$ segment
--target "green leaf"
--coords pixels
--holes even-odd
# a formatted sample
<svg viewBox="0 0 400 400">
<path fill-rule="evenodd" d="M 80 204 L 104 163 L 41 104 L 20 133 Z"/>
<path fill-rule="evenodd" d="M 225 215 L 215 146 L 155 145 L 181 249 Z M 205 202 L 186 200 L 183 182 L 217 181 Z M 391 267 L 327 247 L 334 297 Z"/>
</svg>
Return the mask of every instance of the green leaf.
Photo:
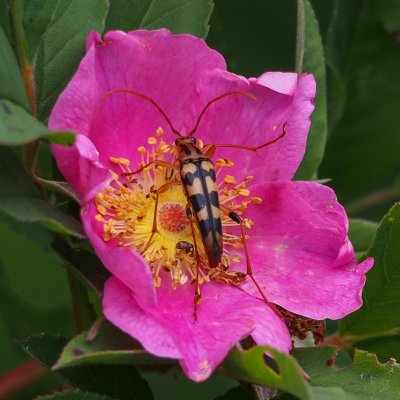
<svg viewBox="0 0 400 400">
<path fill-rule="evenodd" d="M 54 191 L 63 195 L 73 200 L 76 204 L 80 205 L 81 203 L 80 199 L 78 195 L 67 182 L 63 181 L 58 181 L 43 179 L 36 176 L 34 180 L 42 186 L 42 187 L 50 190 L 54 190 Z"/>
<path fill-rule="evenodd" d="M 236 348 L 231 351 L 220 368 L 219 372 L 234 378 L 240 381 L 248 382 L 253 384 L 265 386 L 282 390 L 291 394 L 302 400 L 350 400 L 350 397 L 345 397 L 343 391 L 339 388 L 312 387 L 306 381 L 305 373 L 295 359 L 291 356 L 281 353 L 274 349 L 263 346 L 244 351 L 240 351 Z M 265 352 L 272 354 L 273 360 L 270 360 L 271 365 L 267 365 L 265 361 Z"/>
<path fill-rule="evenodd" d="M 106 322 L 98 332 L 94 340 L 88 341 L 88 331 L 74 337 L 63 349 L 61 354 L 57 362 L 54 366 L 54 369 L 62 369 L 67 367 L 88 365 L 95 364 L 119 364 L 152 365 L 176 365 L 176 361 L 171 359 L 164 359 L 155 357 L 144 351 L 139 344 L 130 337 Z"/>
<path fill-rule="evenodd" d="M 0 28 L 2 28 L 4 33 L 9 40 L 10 40 L 10 13 L 8 3 L 7 1 L 0 1 Z"/>
<path fill-rule="evenodd" d="M 364 0 L 355 0 L 351 1 L 343 0 L 335 0 L 333 15 L 329 25 L 326 41 L 326 56 L 327 64 L 337 73 L 341 73 L 345 67 L 351 43 L 352 41 L 348 39 L 353 37 L 357 26 L 357 22 L 361 12 Z"/>
<path fill-rule="evenodd" d="M 39 222 L 47 228 L 55 232 L 71 235 L 81 238 L 86 238 L 80 223 L 72 217 L 53 207 L 42 198 L 39 191 L 33 182 L 26 174 L 12 150 L 5 147 L 0 147 L 0 210 L 6 214 L 20 221 L 27 222 Z"/>
<path fill-rule="evenodd" d="M 305 36 L 305 5 L 303 0 L 297 0 L 297 23 L 296 46 L 296 62 L 295 60 L 296 70 L 297 74 L 301 74 L 303 66 L 304 58 Z"/>
<path fill-rule="evenodd" d="M 356 252 L 358 258 L 369 250 L 371 246 L 376 233 L 377 227 L 377 223 L 360 219 L 351 219 L 349 229 L 349 237 L 353 245 Z"/>
<path fill-rule="evenodd" d="M 3 225 L 4 219 L 1 215 L 0 232 L 1 251 L 0 256 L 0 345 L 1 349 L 0 376 L 28 359 L 28 357 L 16 342 L 22 338 L 35 332 L 45 331 L 55 333 L 71 334 L 73 324 L 70 294 L 64 270 L 60 261 L 55 254 L 49 251 L 49 240 L 44 237 L 44 243 L 37 244 L 36 239 L 46 231 L 37 224 L 36 228 L 41 228 L 43 232 L 33 231 L 31 224 L 21 224 L 21 230 L 18 234 L 7 226 Z M 57 387 L 58 379 L 48 377 L 30 389 L 25 395 L 30 398 L 43 389 L 42 394 Z M 35 238 L 35 243 L 30 241 Z"/>
<path fill-rule="evenodd" d="M 383 364 L 378 362 L 375 355 L 362 351 L 356 350 L 352 364 L 341 368 L 337 367 L 335 363 L 337 352 L 337 348 L 333 346 L 329 347 L 320 347 L 296 349 L 291 352 L 311 378 L 311 384 L 321 387 L 339 387 L 344 391 L 346 395 L 345 399 L 358 400 L 372 399 L 375 400 L 394 400 L 398 399 L 398 389 L 400 386 L 400 365 L 393 361 Z"/>
<path fill-rule="evenodd" d="M 10 100 L 27 110 L 30 110 L 24 88 L 19 67 L 12 49 L 2 28 L 0 26 L 0 98 L 2 98 Z"/>
<path fill-rule="evenodd" d="M 21 107 L 7 100 L 0 100 L 0 145 L 22 145 L 40 138 L 44 138 L 48 141 L 56 144 L 69 145 L 73 144 L 75 140 L 75 134 L 71 132 L 58 132 L 50 131 L 41 123 Z"/>
<path fill-rule="evenodd" d="M 301 47 L 301 43 L 304 42 L 304 53 L 303 62 L 301 68 L 302 72 L 312 73 L 316 79 L 317 87 L 317 92 L 314 102 L 315 108 L 311 117 L 311 126 L 307 142 L 306 154 L 295 176 L 295 179 L 302 180 L 310 180 L 316 172 L 322 160 L 326 143 L 327 129 L 326 77 L 324 51 L 318 24 L 313 10 L 309 0 L 297 0 L 303 3 L 303 7 L 299 7 L 300 12 L 304 7 L 304 33 L 299 29 L 299 47 Z M 301 48 L 298 52 L 298 62 L 301 63 Z M 302 21 L 301 16 L 298 21 Z"/>
<path fill-rule="evenodd" d="M 354 37 L 345 41 L 350 44 L 346 50 L 341 75 L 349 96 L 345 105 L 343 116 L 329 137 L 324 160 L 321 165 L 320 176 L 333 178 L 332 185 L 341 200 L 352 215 L 365 216 L 369 218 L 381 218 L 383 211 L 392 201 L 388 190 L 399 178 L 400 149 L 400 136 L 397 132 L 400 121 L 398 106 L 400 102 L 400 55 L 398 44 L 387 34 L 367 4 L 356 20 L 351 20 Z M 355 208 L 353 202 L 364 199 L 371 191 L 374 196 L 372 204 L 382 203 L 382 208 L 373 210 L 367 203 L 361 208 Z M 391 190 L 391 197 L 396 198 L 398 191 Z"/>
<path fill-rule="evenodd" d="M 269 347 L 256 347 L 249 350 L 243 351 L 236 349 L 231 350 L 221 367 L 220 372 L 238 380 L 279 389 L 283 390 L 296 395 L 301 399 L 310 399 L 309 387 L 307 383 L 304 379 L 304 375 L 300 367 L 292 357 L 279 352 Z M 264 363 L 264 355 L 266 351 L 270 352 L 274 359 L 277 365 L 278 372 Z"/>
<path fill-rule="evenodd" d="M 31 356 L 39 361 L 46 366 L 50 368 L 56 362 L 60 352 L 67 343 L 68 339 L 62 336 L 58 335 L 52 335 L 41 333 L 43 334 L 34 335 L 29 337 L 24 340 L 20 341 L 20 344 L 27 353 Z"/>
<path fill-rule="evenodd" d="M 23 27 L 25 34 L 25 38 L 30 60 L 32 65 L 36 64 L 36 60 L 43 36 L 52 23 L 57 6 L 58 6 L 59 0 L 24 0 L 23 5 Z"/>
<path fill-rule="evenodd" d="M 127 31 L 137 29 L 150 29 L 167 28 L 176 34 L 183 33 L 189 33 L 201 37 L 205 37 L 208 31 L 208 23 L 213 6 L 211 0 L 113 0 L 110 5 L 110 9 L 106 23 L 106 31 L 114 29 L 119 29 Z"/>
<path fill-rule="evenodd" d="M 346 62 L 351 41 L 355 31 L 364 0 L 355 0 L 351 1 L 343 0 L 336 0 L 334 4 L 334 10 L 329 27 L 325 46 L 327 67 L 327 84 L 328 88 L 327 92 L 328 102 L 328 122 L 329 132 L 333 131 L 336 125 L 341 118 L 344 111 L 347 93 L 347 88 L 342 73 Z"/>
<path fill-rule="evenodd" d="M 42 311 L 56 307 L 62 307 L 67 308 L 71 306 L 69 289 L 64 270 L 63 270 L 61 261 L 54 252 L 49 252 L 50 246 L 42 248 L 28 237 L 24 237 L 22 231 L 18 234 L 0 223 L 0 241 L 2 244 L 2 250 L 0 256 L 0 262 L 2 267 L 0 272 L 4 286 L 8 286 L 13 293 L 29 306 L 35 307 Z M 36 230 L 31 233 L 37 234 Z M 45 275 L 46 281 L 42 280 Z M 29 233 L 29 224 L 27 229 Z"/>
<path fill-rule="evenodd" d="M 23 240 L 12 232 L 0 226 L 0 237 L 2 245 L 2 251 L 0 257 L 0 340 L 2 348 L 2 361 L 0 365 L 0 371 L 1 375 L 25 361 L 27 357 L 17 345 L 17 341 L 33 332 L 44 330 L 55 333 L 62 332 L 69 335 L 73 321 L 71 313 L 70 297 L 66 280 L 62 270 L 53 256 L 38 249 L 34 251 L 34 246 L 27 241 Z M 36 283 L 40 282 L 40 286 Z"/>
<path fill-rule="evenodd" d="M 400 281 L 398 272 L 400 267 L 400 202 L 390 209 L 383 219 L 380 224 L 372 247 L 366 257 L 374 257 L 374 267 L 368 272 L 366 285 L 363 291 L 363 305 L 360 309 L 341 320 L 339 324 L 340 334 L 345 335 L 368 336 L 373 335 L 378 336 L 387 331 L 394 330 L 394 332 L 400 328 Z"/>
<path fill-rule="evenodd" d="M 346 92 L 346 86 L 342 76 L 337 72 L 328 64 L 327 67 L 327 108 L 328 130 L 328 134 L 334 129 L 336 125 L 343 115 L 347 93 Z"/>
<path fill-rule="evenodd" d="M 68 391 L 60 392 L 44 396 L 37 397 L 35 400 L 114 400 L 111 397 L 87 392 L 76 391 L 66 390 Z"/>
<path fill-rule="evenodd" d="M 311 387 L 310 390 L 313 399 L 318 400 L 357 400 L 352 396 L 350 395 L 345 393 L 341 388 L 335 387 L 331 387 L 327 388 L 323 387 Z"/>
<path fill-rule="evenodd" d="M 52 241 L 52 237 L 49 231 L 47 231 L 44 227 L 37 223 L 29 224 L 19 221 L 5 214 L 0 213 L 0 233 L 5 230 L 5 227 L 8 227 L 11 231 L 20 235 L 24 238 L 27 239 L 38 246 L 40 248 L 47 251 L 49 250 Z"/>
<path fill-rule="evenodd" d="M 57 369 L 57 373 L 63 376 L 75 386 L 82 390 L 106 395 L 123 400 L 152 400 L 153 396 L 147 383 L 132 365 L 98 365 L 96 364 Z M 22 343 L 23 346 L 28 353 L 46 366 L 51 367 L 61 352 L 67 341 L 67 339 L 43 334 L 42 335 L 32 336 Z"/>
<path fill-rule="evenodd" d="M 95 30 L 102 33 L 105 25 L 105 20 L 108 10 L 109 2 L 105 0 L 90 0 L 82 1 L 78 0 L 64 1 L 59 1 L 53 11 L 54 1 L 50 3 L 43 0 L 42 7 L 46 9 L 46 14 L 41 26 L 34 26 L 34 31 L 37 36 L 41 35 L 37 58 L 35 65 L 36 89 L 38 104 L 38 113 L 41 120 L 46 119 L 57 98 L 75 71 L 85 51 L 85 39 L 90 31 Z"/>
<path fill-rule="evenodd" d="M 366 350 L 370 352 L 376 353 L 379 357 L 393 358 L 399 361 L 400 357 L 400 336 L 398 333 L 397 335 L 387 336 L 378 337 L 356 342 L 356 347 L 360 349 Z"/>
<path fill-rule="evenodd" d="M 64 261 L 67 268 L 71 269 L 73 273 L 77 274 L 84 283 L 100 298 L 102 297 L 104 284 L 110 276 L 110 274 L 105 268 L 99 259 L 93 254 L 85 250 L 79 249 L 72 249 L 63 241 L 56 239 L 53 244 L 53 248 Z"/>
<path fill-rule="evenodd" d="M 44 139 L 50 143 L 55 144 L 66 146 L 70 146 L 74 144 L 75 143 L 76 135 L 74 132 L 56 132 L 52 131 L 52 132 L 45 136 Z"/>
</svg>

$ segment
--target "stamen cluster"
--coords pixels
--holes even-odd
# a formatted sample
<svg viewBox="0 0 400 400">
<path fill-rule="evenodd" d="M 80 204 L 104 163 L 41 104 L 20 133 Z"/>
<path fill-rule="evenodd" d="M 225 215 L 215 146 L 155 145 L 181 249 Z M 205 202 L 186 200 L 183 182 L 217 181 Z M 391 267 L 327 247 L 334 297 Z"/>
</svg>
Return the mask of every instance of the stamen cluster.
<svg viewBox="0 0 400 400">
<path fill-rule="evenodd" d="M 103 224 L 103 240 L 113 241 L 119 246 L 129 247 L 138 252 L 144 257 L 152 272 L 155 287 L 160 287 L 163 281 L 168 279 L 175 290 L 179 286 L 195 280 L 198 268 L 200 285 L 213 279 L 219 282 L 237 285 L 243 281 L 245 275 L 229 269 L 233 263 L 242 263 L 242 257 L 237 254 L 237 249 L 243 248 L 243 238 L 235 230 L 238 225 L 222 212 L 223 238 L 224 250 L 221 264 L 216 268 L 210 268 L 202 242 L 201 234 L 196 225 L 193 226 L 194 238 L 186 212 L 188 201 L 184 193 L 177 170 L 154 164 L 144 167 L 155 160 L 167 161 L 172 164 L 178 164 L 178 150 L 175 145 L 171 146 L 161 139 L 164 131 L 160 127 L 154 136 L 150 137 L 146 146 L 140 146 L 138 150 L 140 157 L 138 173 L 131 169 L 130 161 L 124 158 L 110 157 L 110 161 L 119 167 L 120 174 L 112 172 L 114 178 L 110 186 L 96 196 L 95 201 L 98 213 L 95 219 Z M 217 159 L 215 163 L 216 176 L 220 181 L 218 187 L 220 203 L 242 217 L 250 203 L 261 204 L 261 199 L 257 197 L 250 197 L 250 192 L 245 185 L 254 178 L 250 176 L 238 183 L 233 175 L 222 175 L 226 168 L 230 168 L 235 164 L 229 159 Z M 170 182 L 175 183 L 165 191 L 158 193 L 159 188 Z M 244 226 L 249 229 L 254 225 L 253 221 L 244 218 Z M 200 139 L 198 143 L 199 149 L 204 147 Z M 197 253 L 195 247 L 197 243 Z"/>
</svg>

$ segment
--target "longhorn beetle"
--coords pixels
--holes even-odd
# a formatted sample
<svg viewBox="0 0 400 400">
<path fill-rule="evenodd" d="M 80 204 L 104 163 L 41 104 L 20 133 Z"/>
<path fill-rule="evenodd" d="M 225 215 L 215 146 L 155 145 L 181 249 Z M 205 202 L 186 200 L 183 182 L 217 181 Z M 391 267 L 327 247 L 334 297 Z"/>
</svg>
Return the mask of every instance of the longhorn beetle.
<svg viewBox="0 0 400 400">
<path fill-rule="evenodd" d="M 255 96 L 247 92 L 239 91 L 227 92 L 209 101 L 201 111 L 194 127 L 188 135 L 184 136 L 175 129 L 166 113 L 153 99 L 141 93 L 126 89 L 115 89 L 104 95 L 103 99 L 117 93 L 127 93 L 144 99 L 151 103 L 163 116 L 174 134 L 178 136 L 175 143 L 179 150 L 178 165 L 172 164 L 162 160 L 154 160 L 135 171 L 122 174 L 126 176 L 138 174 L 152 165 L 157 165 L 177 170 L 180 174 L 180 180 L 168 182 L 156 189 L 155 209 L 154 214 L 152 232 L 148 242 L 143 251 L 147 250 L 157 230 L 157 216 L 159 195 L 175 185 L 182 185 L 187 199 L 186 213 L 190 223 L 194 244 L 194 252 L 198 263 L 199 256 L 194 227 L 195 222 L 200 232 L 203 244 L 209 264 L 211 270 L 215 270 L 221 264 L 223 251 L 223 242 L 221 216 L 221 211 L 240 226 L 242 240 L 246 257 L 247 273 L 231 272 L 226 274 L 227 281 L 234 285 L 238 285 L 244 280 L 246 275 L 250 277 L 266 303 L 281 317 L 281 315 L 274 305 L 270 303 L 253 275 L 249 258 L 245 235 L 243 219 L 235 212 L 219 203 L 218 191 L 214 166 L 210 158 L 218 147 L 245 149 L 254 152 L 277 142 L 285 136 L 287 123 L 284 124 L 282 132 L 278 137 L 259 146 L 234 145 L 230 144 L 212 144 L 205 147 L 203 151 L 197 146 L 197 141 L 194 136 L 201 120 L 209 107 L 214 103 L 230 95 L 243 95 L 255 100 Z M 197 307 L 201 298 L 199 278 L 199 268 L 197 264 L 196 275 L 196 286 L 194 304 L 194 316 L 197 321 Z M 187 246 L 187 242 L 178 242 L 177 247 Z"/>
</svg>

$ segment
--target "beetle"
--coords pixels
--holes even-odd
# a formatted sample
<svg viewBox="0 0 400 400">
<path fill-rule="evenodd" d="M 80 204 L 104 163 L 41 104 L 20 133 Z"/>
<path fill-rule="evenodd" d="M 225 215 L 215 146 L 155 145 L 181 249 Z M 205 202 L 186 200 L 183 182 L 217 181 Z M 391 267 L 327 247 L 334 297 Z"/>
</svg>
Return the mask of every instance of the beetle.
<svg viewBox="0 0 400 400">
<path fill-rule="evenodd" d="M 197 144 L 197 140 L 194 136 L 201 120 L 210 106 L 216 102 L 228 96 L 235 95 L 244 95 L 254 100 L 256 99 L 252 94 L 242 91 L 232 91 L 224 93 L 208 102 L 201 111 L 194 127 L 186 137 L 175 129 L 168 116 L 158 104 L 150 97 L 144 94 L 127 89 L 116 89 L 107 93 L 103 98 L 110 96 L 116 93 L 127 93 L 141 98 L 149 102 L 161 113 L 173 132 L 177 137 L 175 144 L 179 150 L 178 165 L 172 164 L 162 160 L 153 160 L 136 171 L 123 173 L 124 176 L 135 175 L 152 165 L 157 165 L 178 170 L 180 175 L 180 181 L 175 180 L 164 184 L 156 190 L 155 208 L 152 233 L 148 242 L 143 251 L 145 252 L 157 231 L 157 211 L 159 195 L 175 185 L 182 185 L 185 194 L 188 201 L 186 208 L 186 213 L 190 223 L 194 244 L 194 252 L 198 261 L 199 256 L 194 227 L 195 223 L 200 232 L 203 245 L 209 264 L 210 270 L 215 270 L 221 265 L 223 250 L 223 238 L 222 231 L 221 210 L 240 226 L 242 240 L 246 256 L 247 273 L 233 272 L 225 273 L 224 278 L 231 284 L 238 285 L 245 279 L 246 275 L 250 277 L 266 302 L 270 304 L 262 290 L 253 276 L 248 254 L 244 228 L 244 221 L 237 213 L 220 204 L 219 200 L 215 169 L 211 158 L 217 147 L 228 147 L 248 150 L 253 152 L 273 144 L 285 137 L 287 123 L 284 124 L 281 134 L 274 139 L 259 146 L 254 146 L 223 144 L 212 144 L 201 150 Z M 201 298 L 199 279 L 199 267 L 197 267 L 195 303 L 195 316 L 197 320 L 196 308 Z M 177 249 L 183 246 L 188 247 L 187 242 L 182 241 L 177 243 Z"/>
<path fill-rule="evenodd" d="M 183 252 L 187 254 L 193 254 L 194 252 L 194 248 L 193 244 L 187 241 L 178 241 L 176 245 L 176 250 L 179 251 Z"/>
</svg>

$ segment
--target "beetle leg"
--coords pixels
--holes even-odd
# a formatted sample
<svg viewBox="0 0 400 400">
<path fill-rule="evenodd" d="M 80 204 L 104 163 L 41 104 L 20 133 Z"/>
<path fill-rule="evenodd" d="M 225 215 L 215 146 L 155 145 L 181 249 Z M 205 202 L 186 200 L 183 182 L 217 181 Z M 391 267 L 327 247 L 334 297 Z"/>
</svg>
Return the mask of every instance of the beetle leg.
<svg viewBox="0 0 400 400">
<path fill-rule="evenodd" d="M 216 148 L 233 148 L 242 149 L 250 151 L 255 152 L 263 148 L 273 144 L 277 142 L 285 136 L 287 132 L 286 129 L 287 123 L 285 123 L 283 127 L 282 133 L 276 138 L 265 143 L 259 146 L 236 145 L 232 144 L 214 144 L 206 145 L 203 150 L 204 153 L 206 157 L 210 158 L 214 155 Z"/>
<path fill-rule="evenodd" d="M 246 269 L 247 269 L 246 273 L 251 279 L 261 295 L 263 299 L 280 318 L 283 318 L 281 314 L 277 308 L 276 305 L 270 302 L 255 278 L 253 274 L 251 265 L 244 228 L 244 222 L 242 218 L 235 212 L 231 210 L 227 207 L 223 205 L 220 206 L 221 211 L 225 213 L 230 219 L 237 223 L 240 227 L 241 233 L 241 237 L 244 248 L 246 260 Z"/>
<path fill-rule="evenodd" d="M 201 298 L 201 293 L 199 279 L 200 270 L 199 263 L 199 255 L 195 232 L 194 227 L 194 219 L 193 212 L 191 207 L 188 202 L 186 206 L 186 214 L 189 220 L 190 225 L 194 244 L 195 255 L 196 259 L 196 284 L 194 302 L 194 318 L 196 322 L 197 320 L 197 307 L 200 302 Z"/>
<path fill-rule="evenodd" d="M 142 255 L 146 252 L 150 245 L 153 239 L 154 235 L 158 232 L 157 225 L 158 204 L 159 202 L 159 195 L 167 190 L 173 186 L 181 185 L 181 181 L 176 181 L 168 182 L 161 186 L 157 189 L 156 194 L 155 204 L 153 218 L 152 232 L 150 237 L 145 247 L 141 252 Z"/>
<path fill-rule="evenodd" d="M 145 170 L 149 167 L 153 165 L 157 166 L 161 166 L 167 169 L 174 169 L 179 170 L 179 166 L 165 161 L 163 160 L 154 160 L 139 168 L 138 170 L 131 172 L 127 172 L 120 174 L 123 176 L 130 176 L 138 174 Z"/>
</svg>

